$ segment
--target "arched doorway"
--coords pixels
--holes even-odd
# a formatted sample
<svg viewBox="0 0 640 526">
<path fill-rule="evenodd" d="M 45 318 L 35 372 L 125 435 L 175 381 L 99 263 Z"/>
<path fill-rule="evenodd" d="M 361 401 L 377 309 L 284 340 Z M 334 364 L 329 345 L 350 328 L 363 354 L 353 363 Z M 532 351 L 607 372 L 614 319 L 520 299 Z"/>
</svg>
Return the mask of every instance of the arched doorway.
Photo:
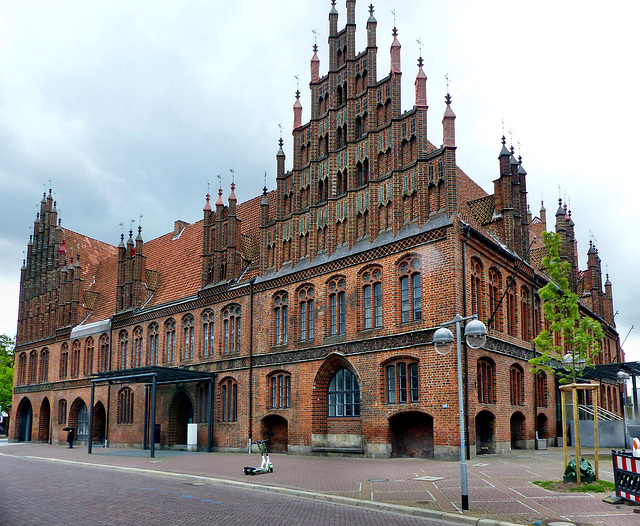
<svg viewBox="0 0 640 526">
<path fill-rule="evenodd" d="M 510 421 L 511 435 L 511 449 L 526 449 L 525 432 L 525 416 L 519 411 L 514 413 L 511 417 Z"/>
<path fill-rule="evenodd" d="M 40 408 L 40 412 L 38 428 L 38 440 L 42 442 L 48 442 L 50 437 L 50 418 L 51 412 L 49 400 L 45 398 L 42 403 Z"/>
<path fill-rule="evenodd" d="M 32 425 L 33 412 L 31 403 L 28 398 L 24 398 L 20 403 L 17 413 L 17 420 L 16 422 L 18 441 L 31 441 Z"/>
<path fill-rule="evenodd" d="M 83 403 L 80 407 L 78 413 L 78 417 L 77 421 L 78 427 L 76 436 L 78 441 L 88 442 L 88 426 L 89 418 L 87 406 Z"/>
<path fill-rule="evenodd" d="M 495 453 L 495 440 L 494 436 L 495 428 L 495 416 L 489 411 L 483 409 L 476 417 L 476 452 L 478 455 L 483 454 L 490 454 Z"/>
<path fill-rule="evenodd" d="M 536 424 L 537 434 L 540 439 L 546 438 L 550 438 L 548 428 L 548 417 L 543 413 L 537 414 Z"/>
<path fill-rule="evenodd" d="M 194 422 L 194 408 L 193 403 L 189 395 L 184 391 L 179 391 L 174 395 L 169 408 L 169 414 L 168 445 L 187 445 L 187 424 Z"/>
<path fill-rule="evenodd" d="M 272 414 L 274 415 L 268 415 L 261 421 L 261 438 L 267 441 L 267 446 L 270 452 L 281 453 L 288 453 L 288 422 L 283 416 Z"/>
<path fill-rule="evenodd" d="M 419 412 L 403 412 L 392 416 L 389 420 L 392 457 L 403 457 L 434 458 L 434 444 L 433 417 L 427 414 Z"/>
<path fill-rule="evenodd" d="M 105 436 L 105 432 L 106 412 L 104 407 L 102 403 L 98 402 L 94 407 L 92 441 L 92 443 L 101 445 L 104 444 Z"/>
</svg>

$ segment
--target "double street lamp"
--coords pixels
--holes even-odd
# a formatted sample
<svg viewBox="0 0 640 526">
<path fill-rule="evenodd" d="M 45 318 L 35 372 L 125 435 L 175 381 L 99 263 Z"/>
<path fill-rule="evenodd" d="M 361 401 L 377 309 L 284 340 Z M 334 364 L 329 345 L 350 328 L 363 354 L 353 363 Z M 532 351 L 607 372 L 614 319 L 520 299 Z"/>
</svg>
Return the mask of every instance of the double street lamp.
<svg viewBox="0 0 640 526">
<path fill-rule="evenodd" d="M 451 331 L 444 326 L 456 324 L 457 359 L 459 408 L 460 446 L 461 500 L 461 506 L 463 510 L 469 510 L 465 436 L 464 423 L 464 403 L 462 379 L 461 340 L 461 322 L 471 320 L 466 324 L 464 334 L 467 345 L 475 350 L 480 348 L 486 343 L 487 330 L 485 325 L 477 319 L 477 315 L 462 317 L 456 314 L 453 320 L 442 324 L 440 328 L 435 331 L 433 341 L 436 352 L 442 355 L 448 354 L 453 348 L 454 337 Z"/>
</svg>

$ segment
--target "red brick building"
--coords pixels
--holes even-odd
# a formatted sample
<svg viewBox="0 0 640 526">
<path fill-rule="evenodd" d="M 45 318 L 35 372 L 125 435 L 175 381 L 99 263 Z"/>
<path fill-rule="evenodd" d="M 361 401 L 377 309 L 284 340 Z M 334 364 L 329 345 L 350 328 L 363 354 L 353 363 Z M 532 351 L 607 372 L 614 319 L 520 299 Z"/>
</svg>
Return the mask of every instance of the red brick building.
<svg viewBox="0 0 640 526">
<path fill-rule="evenodd" d="M 538 290 L 547 281 L 541 269 L 540 232 L 552 227 L 563 236 L 564 257 L 573 263 L 572 280 L 584 299 L 584 312 L 602 322 L 605 332 L 603 361 L 623 361 L 614 322 L 611 284 L 607 278 L 603 290 L 601 264 L 594 246 L 589 249 L 587 270 L 579 271 L 573 222 L 565 205 L 559 203 L 554 225 L 547 225 L 545 209 L 533 219 L 527 202 L 526 171 L 502 138 L 492 195 L 484 191 L 456 165 L 455 118 L 448 93 L 443 108 L 442 131 L 427 130 L 426 76 L 420 59 L 410 75 L 415 76 L 415 101 L 411 111 L 401 112 L 401 47 L 394 27 L 391 44 L 391 71 L 380 80 L 377 69 L 377 25 L 372 8 L 366 24 L 367 48 L 358 53 L 355 48 L 355 0 L 346 0 L 347 24 L 339 31 L 335 4 L 329 13 L 329 72 L 322 77 L 315 45 L 310 65 L 310 121 L 303 124 L 299 91 L 294 104 L 293 169 L 286 172 L 282 138 L 277 155 L 277 188 L 238 205 L 233 183 L 225 205 L 222 188 L 214 205 L 207 194 L 202 219 L 194 223 L 176 221 L 174 231 L 145 243 L 140 228 L 115 246 L 83 236 L 60 225 L 51 192 L 43 197 L 22 268 L 11 439 L 64 442 L 64 427 L 77 427 L 80 442 L 87 440 L 92 378 L 112 376 L 112 383 L 95 384 L 93 442 L 139 446 L 151 429 L 144 409 L 149 403 L 146 385 L 117 379 L 125 370 L 138 373 L 159 368 L 208 373 L 213 380 L 213 448 L 243 450 L 249 442 L 268 437 L 274 450 L 296 453 L 347 453 L 381 457 L 408 455 L 457 459 L 460 445 L 455 352 L 443 357 L 434 352 L 432 332 L 455 315 L 477 315 L 488 327 L 487 345 L 480 349 L 462 348 L 468 440 L 472 454 L 533 447 L 535 436 L 556 437 L 556 379 L 532 374 L 527 360 L 534 355 L 532 341 L 543 325 Z M 158 386 L 156 419 L 161 447 L 180 447 L 187 442 L 186 423 L 197 423 L 199 447 L 207 444 L 208 381 L 173 381 Z M 602 405 L 618 413 L 617 385 L 602 385 Z"/>
</svg>

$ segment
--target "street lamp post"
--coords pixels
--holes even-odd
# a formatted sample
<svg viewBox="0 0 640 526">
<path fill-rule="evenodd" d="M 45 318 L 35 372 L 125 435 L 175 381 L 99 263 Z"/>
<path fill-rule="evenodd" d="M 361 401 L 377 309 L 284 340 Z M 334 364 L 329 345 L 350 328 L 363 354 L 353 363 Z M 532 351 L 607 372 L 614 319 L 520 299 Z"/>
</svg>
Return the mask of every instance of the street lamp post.
<svg viewBox="0 0 640 526">
<path fill-rule="evenodd" d="M 452 344 L 454 340 L 452 332 L 444 326 L 456 323 L 457 359 L 458 387 L 459 409 L 460 445 L 461 503 L 461 507 L 464 511 L 469 509 L 465 435 L 464 422 L 464 404 L 462 374 L 461 345 L 461 322 L 470 320 L 465 327 L 465 337 L 467 344 L 474 349 L 481 348 L 486 341 L 487 330 L 484 324 L 477 319 L 477 315 L 462 317 L 456 313 L 453 320 L 442 324 L 440 328 L 435 331 L 433 341 L 436 352 L 442 355 L 448 354 L 452 349 Z"/>
<path fill-rule="evenodd" d="M 627 394 L 626 390 L 627 380 L 631 377 L 625 370 L 620 370 L 616 375 L 618 383 L 619 383 L 623 392 L 623 414 L 624 436 L 624 447 L 626 450 L 628 446 L 627 439 L 627 410 L 626 412 L 627 404 Z"/>
</svg>

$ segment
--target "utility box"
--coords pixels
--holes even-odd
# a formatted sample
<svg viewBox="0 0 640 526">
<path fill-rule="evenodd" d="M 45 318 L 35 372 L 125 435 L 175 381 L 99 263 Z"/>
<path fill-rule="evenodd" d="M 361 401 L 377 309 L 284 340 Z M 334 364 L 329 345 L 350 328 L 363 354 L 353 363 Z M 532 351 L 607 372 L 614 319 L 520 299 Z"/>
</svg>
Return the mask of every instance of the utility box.
<svg viewBox="0 0 640 526">
<path fill-rule="evenodd" d="M 547 450 L 547 439 L 545 438 L 540 438 L 539 439 L 538 434 L 536 431 L 536 450 Z"/>
<path fill-rule="evenodd" d="M 187 451 L 197 451 L 197 434 L 198 424 L 194 423 L 188 423 L 187 426 Z"/>
</svg>

